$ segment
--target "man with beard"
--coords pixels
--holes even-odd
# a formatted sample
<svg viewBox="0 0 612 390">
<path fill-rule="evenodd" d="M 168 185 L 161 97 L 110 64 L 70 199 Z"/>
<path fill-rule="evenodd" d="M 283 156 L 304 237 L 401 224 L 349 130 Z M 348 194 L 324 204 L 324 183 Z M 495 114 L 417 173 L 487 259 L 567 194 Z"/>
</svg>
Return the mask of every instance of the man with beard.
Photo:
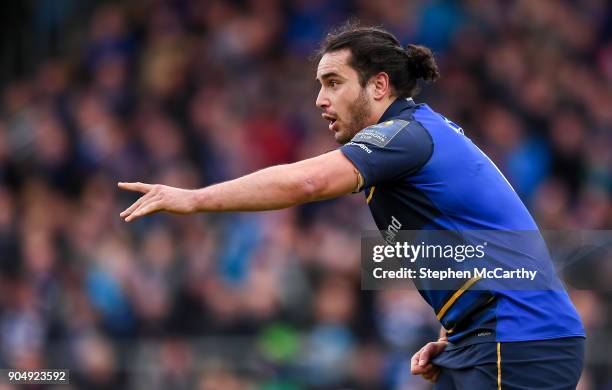
<svg viewBox="0 0 612 390">
<path fill-rule="evenodd" d="M 226 182 L 195 190 L 140 183 L 119 183 L 120 188 L 145 193 L 142 197 L 119 215 L 128 221 L 160 211 L 183 214 L 214 211 L 256 211 L 278 209 L 362 191 L 380 231 L 419 230 L 457 230 L 538 231 L 537 225 L 506 179 L 486 155 L 465 136 L 461 128 L 424 104 L 414 103 L 418 80 L 435 81 L 439 73 L 431 51 L 423 46 L 408 45 L 405 49 L 392 34 L 384 30 L 347 24 L 337 32 L 328 35 L 321 47 L 316 78 L 321 86 L 316 102 L 341 148 L 316 157 L 291 164 L 275 166 Z M 421 295 L 433 309 L 442 326 L 440 340 L 427 344 L 412 357 L 411 372 L 435 382 L 438 389 L 550 389 L 574 389 L 582 371 L 584 348 L 584 331 L 578 315 L 547 260 L 527 253 L 525 258 L 540 263 L 555 288 L 543 290 L 495 291 L 477 287 L 483 282 L 473 278 L 452 291 L 420 288 Z"/>
</svg>

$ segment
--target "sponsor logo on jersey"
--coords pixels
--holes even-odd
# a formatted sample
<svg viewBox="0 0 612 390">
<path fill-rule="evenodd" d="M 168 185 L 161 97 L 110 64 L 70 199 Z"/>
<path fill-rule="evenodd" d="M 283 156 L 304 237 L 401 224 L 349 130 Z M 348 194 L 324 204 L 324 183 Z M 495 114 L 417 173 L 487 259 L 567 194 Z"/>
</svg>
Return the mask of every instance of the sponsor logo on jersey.
<svg viewBox="0 0 612 390">
<path fill-rule="evenodd" d="M 395 244 L 396 240 L 396 236 L 398 233 L 400 229 L 401 231 L 402 226 L 401 222 L 394 216 L 391 217 L 391 222 L 384 233 L 384 238 L 387 243 L 391 244 Z"/>
<path fill-rule="evenodd" d="M 394 120 L 391 120 L 365 128 L 358 133 L 353 137 L 352 141 L 367 143 L 379 147 L 384 147 L 404 128 L 411 122 L 405 120 L 398 119 Z"/>
<path fill-rule="evenodd" d="M 366 145 L 358 143 L 351 141 L 346 144 L 347 145 L 352 145 L 357 146 L 362 149 L 369 154 L 373 153 L 371 152 L 373 151 L 366 146 Z"/>
</svg>

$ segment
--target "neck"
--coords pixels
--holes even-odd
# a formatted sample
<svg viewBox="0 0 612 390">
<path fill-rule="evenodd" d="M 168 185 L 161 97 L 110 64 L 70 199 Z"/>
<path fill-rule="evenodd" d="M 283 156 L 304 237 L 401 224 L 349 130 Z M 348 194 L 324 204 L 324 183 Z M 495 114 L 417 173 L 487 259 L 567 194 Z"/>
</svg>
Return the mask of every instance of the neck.
<svg viewBox="0 0 612 390">
<path fill-rule="evenodd" d="M 385 112 L 389 107 L 396 99 L 396 97 L 388 97 L 372 105 L 371 120 L 372 124 L 378 123 Z"/>
</svg>

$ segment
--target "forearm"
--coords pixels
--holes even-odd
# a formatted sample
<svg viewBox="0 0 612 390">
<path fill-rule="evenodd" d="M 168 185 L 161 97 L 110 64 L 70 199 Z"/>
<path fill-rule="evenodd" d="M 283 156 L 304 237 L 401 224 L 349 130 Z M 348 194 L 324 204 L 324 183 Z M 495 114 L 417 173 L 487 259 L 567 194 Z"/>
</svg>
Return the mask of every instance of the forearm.
<svg viewBox="0 0 612 390">
<path fill-rule="evenodd" d="M 207 187 L 197 190 L 197 198 L 196 211 L 257 211 L 281 209 L 317 199 L 314 182 L 306 177 L 302 178 L 293 176 L 295 172 L 286 165 L 280 165 L 267 168 L 239 178 Z"/>
<path fill-rule="evenodd" d="M 323 169 L 325 157 L 319 157 L 285 165 L 273 166 L 233 180 L 196 190 L 196 211 L 258 211 L 280 209 L 312 201 L 327 199 L 349 193 L 355 186 L 357 177 L 341 177 L 327 167 Z"/>
</svg>

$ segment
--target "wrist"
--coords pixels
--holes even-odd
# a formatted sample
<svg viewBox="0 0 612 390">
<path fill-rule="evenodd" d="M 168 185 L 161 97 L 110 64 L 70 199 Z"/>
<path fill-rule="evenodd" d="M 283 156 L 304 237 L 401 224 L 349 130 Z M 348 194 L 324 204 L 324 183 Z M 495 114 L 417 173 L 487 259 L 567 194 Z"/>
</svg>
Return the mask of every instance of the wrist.
<svg viewBox="0 0 612 390">
<path fill-rule="evenodd" d="M 199 189 L 191 190 L 193 196 L 189 198 L 191 198 L 191 209 L 195 212 L 201 212 L 210 211 L 207 205 L 208 195 L 205 187 Z"/>
</svg>

